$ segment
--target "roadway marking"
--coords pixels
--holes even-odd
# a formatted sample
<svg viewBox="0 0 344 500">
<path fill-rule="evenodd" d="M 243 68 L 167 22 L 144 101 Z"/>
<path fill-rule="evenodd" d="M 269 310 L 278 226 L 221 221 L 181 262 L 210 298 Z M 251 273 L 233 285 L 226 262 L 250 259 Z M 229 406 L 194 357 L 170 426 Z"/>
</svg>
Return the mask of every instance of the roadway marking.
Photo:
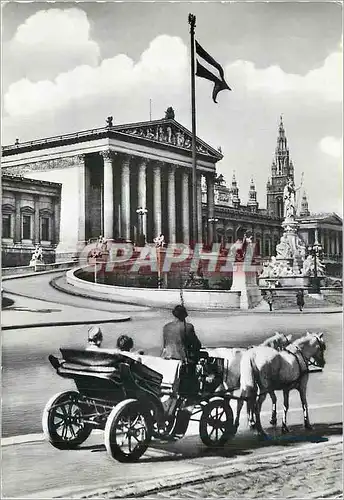
<svg viewBox="0 0 344 500">
<path fill-rule="evenodd" d="M 20 435 L 3 438 L 1 440 L 1 446 L 8 446 L 12 445 L 23 444 L 31 442 L 35 442 L 44 441 L 44 437 L 43 433 L 31 433 L 33 434 Z M 342 407 L 344 403 L 331 403 L 333 404 L 321 405 L 318 404 L 314 405 L 309 405 L 309 410 L 329 408 Z M 302 408 L 290 408 L 288 412 L 302 412 Z M 95 429 L 92 434 L 103 434 L 103 430 Z M 266 411 L 261 413 L 261 415 L 268 416 L 271 414 L 271 411 Z M 193 433 L 187 433 L 187 435 L 195 435 L 199 433 L 197 432 Z M 281 413 L 282 411 L 281 409 L 276 413 Z M 192 422 L 190 422 L 190 429 L 192 426 Z"/>
</svg>

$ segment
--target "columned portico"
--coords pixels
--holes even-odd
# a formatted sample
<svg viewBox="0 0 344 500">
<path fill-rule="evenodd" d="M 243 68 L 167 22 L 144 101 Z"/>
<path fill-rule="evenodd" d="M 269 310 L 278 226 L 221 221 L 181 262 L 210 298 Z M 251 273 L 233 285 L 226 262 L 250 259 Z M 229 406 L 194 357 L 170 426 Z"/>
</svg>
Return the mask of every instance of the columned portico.
<svg viewBox="0 0 344 500">
<path fill-rule="evenodd" d="M 199 173 L 197 173 L 197 217 L 198 237 L 198 242 L 202 242 L 202 175 Z"/>
<path fill-rule="evenodd" d="M 184 244 L 190 244 L 190 238 L 189 215 L 189 175 L 187 171 L 183 170 L 181 178 L 182 186 L 182 219 L 183 241 Z"/>
<path fill-rule="evenodd" d="M 169 243 L 176 243 L 176 215 L 175 192 L 175 165 L 170 165 L 168 172 L 168 219 L 169 237 L 168 239 Z"/>
<path fill-rule="evenodd" d="M 162 210 L 161 199 L 161 167 L 159 163 L 155 163 L 153 167 L 153 208 L 154 216 L 154 233 L 155 237 L 162 233 L 162 221 L 161 214 Z"/>
<path fill-rule="evenodd" d="M 122 219 L 121 223 L 122 231 L 122 237 L 129 240 L 130 238 L 130 184 L 130 157 L 126 156 L 122 162 L 121 195 L 121 213 Z"/>
<path fill-rule="evenodd" d="M 207 207 L 208 219 L 213 219 L 214 217 L 214 177 L 212 174 L 208 174 L 207 177 Z M 213 243 L 214 239 L 214 223 L 212 222 L 208 222 L 208 242 L 209 244 Z"/>
<path fill-rule="evenodd" d="M 144 159 L 139 162 L 138 168 L 138 206 L 145 209 L 147 204 L 146 181 L 146 175 L 147 161 Z M 143 215 L 142 218 L 142 231 L 145 236 L 147 235 L 147 216 Z"/>
<path fill-rule="evenodd" d="M 104 227 L 103 225 L 104 237 L 107 239 L 112 239 L 114 236 L 113 232 L 114 226 L 114 195 L 113 172 L 113 153 L 109 150 L 101 153 L 103 158 L 104 166 L 103 205 L 103 211 Z"/>
</svg>

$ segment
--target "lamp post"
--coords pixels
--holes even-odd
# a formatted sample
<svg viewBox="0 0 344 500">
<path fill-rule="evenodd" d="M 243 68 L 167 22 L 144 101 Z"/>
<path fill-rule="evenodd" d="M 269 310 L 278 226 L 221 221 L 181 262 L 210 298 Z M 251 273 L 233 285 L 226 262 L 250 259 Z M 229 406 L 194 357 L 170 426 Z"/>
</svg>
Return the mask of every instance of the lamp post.
<svg viewBox="0 0 344 500">
<path fill-rule="evenodd" d="M 211 217 L 213 218 L 208 218 L 208 224 L 212 224 L 213 225 L 212 238 L 213 241 L 209 242 L 209 244 L 212 244 L 214 241 L 214 230 L 215 226 L 219 219 L 217 218 Z"/>
<path fill-rule="evenodd" d="M 140 207 L 136 210 L 136 212 L 139 217 L 139 241 L 140 245 L 138 246 L 144 246 L 145 242 L 145 236 L 143 230 L 143 217 L 147 214 L 148 210 L 146 208 Z"/>
<path fill-rule="evenodd" d="M 308 249 L 309 254 L 313 256 L 314 258 L 314 279 L 312 284 L 312 288 L 313 288 L 315 293 L 319 293 L 320 291 L 320 285 L 318 275 L 318 259 L 322 251 L 322 247 L 316 239 L 313 246 L 309 246 Z"/>
</svg>

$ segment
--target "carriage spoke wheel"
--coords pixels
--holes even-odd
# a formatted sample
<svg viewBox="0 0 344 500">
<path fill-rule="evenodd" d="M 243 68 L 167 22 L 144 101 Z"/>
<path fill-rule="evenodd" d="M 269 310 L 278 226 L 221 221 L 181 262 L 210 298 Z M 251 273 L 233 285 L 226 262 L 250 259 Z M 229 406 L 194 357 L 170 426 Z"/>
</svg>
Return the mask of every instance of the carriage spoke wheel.
<svg viewBox="0 0 344 500">
<path fill-rule="evenodd" d="M 58 393 L 49 400 L 43 412 L 42 421 L 43 431 L 46 439 L 55 447 L 59 449 L 73 449 L 85 441 L 89 436 L 93 428 L 83 420 L 83 412 L 79 397 L 79 393 L 75 391 L 68 391 L 66 392 Z"/>
<path fill-rule="evenodd" d="M 127 399 L 114 407 L 109 416 L 105 427 L 104 440 L 107 451 L 111 457 L 121 462 L 133 462 L 138 460 L 146 450 L 150 442 L 153 428 L 152 420 L 149 414 L 143 411 L 139 401 L 132 399 Z"/>
<path fill-rule="evenodd" d="M 202 441 L 206 446 L 215 447 L 223 446 L 235 433 L 235 428 L 233 424 L 233 413 L 229 404 L 224 399 L 217 399 L 209 402 L 205 407 L 202 414 L 199 427 L 200 437 Z"/>
</svg>

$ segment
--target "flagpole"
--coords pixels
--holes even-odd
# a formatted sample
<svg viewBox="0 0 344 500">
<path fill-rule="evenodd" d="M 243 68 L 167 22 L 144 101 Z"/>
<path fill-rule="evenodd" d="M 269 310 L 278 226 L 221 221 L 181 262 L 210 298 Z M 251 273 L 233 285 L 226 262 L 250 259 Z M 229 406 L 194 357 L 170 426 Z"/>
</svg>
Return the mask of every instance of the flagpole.
<svg viewBox="0 0 344 500">
<path fill-rule="evenodd" d="M 188 21 L 190 25 L 190 35 L 191 67 L 191 95 L 192 117 L 192 234 L 194 243 L 198 243 L 198 235 L 197 212 L 197 175 L 196 152 L 196 114 L 195 91 L 195 34 L 196 16 L 192 14 L 189 14 Z"/>
</svg>

